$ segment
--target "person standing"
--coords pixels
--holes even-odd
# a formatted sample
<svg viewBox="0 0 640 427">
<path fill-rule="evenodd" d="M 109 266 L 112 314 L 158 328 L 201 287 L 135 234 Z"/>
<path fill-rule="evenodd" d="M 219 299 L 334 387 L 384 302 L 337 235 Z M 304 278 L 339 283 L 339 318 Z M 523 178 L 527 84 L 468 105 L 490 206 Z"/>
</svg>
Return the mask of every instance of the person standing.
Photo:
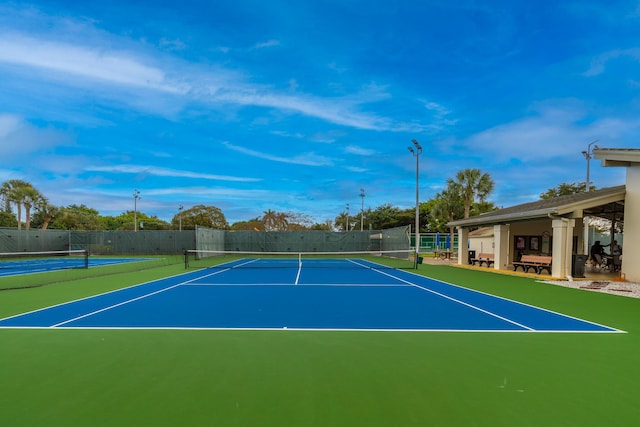
<svg viewBox="0 0 640 427">
<path fill-rule="evenodd" d="M 593 246 L 591 247 L 590 254 L 591 260 L 594 267 L 600 267 L 602 264 L 604 254 L 605 256 L 604 248 L 601 244 L 600 241 L 595 241 Z"/>
<path fill-rule="evenodd" d="M 620 245 L 619 246 L 617 240 L 613 240 L 613 241 L 610 246 L 610 252 L 612 260 L 613 267 L 613 271 L 619 271 L 621 267 L 621 261 L 622 249 Z"/>
</svg>

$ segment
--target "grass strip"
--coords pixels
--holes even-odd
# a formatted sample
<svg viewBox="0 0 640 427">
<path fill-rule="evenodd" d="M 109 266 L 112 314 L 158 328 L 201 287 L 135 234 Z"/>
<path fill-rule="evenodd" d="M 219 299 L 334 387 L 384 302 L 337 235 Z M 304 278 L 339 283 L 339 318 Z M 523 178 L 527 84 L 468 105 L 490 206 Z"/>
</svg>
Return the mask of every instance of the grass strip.
<svg viewBox="0 0 640 427">
<path fill-rule="evenodd" d="M 240 426 L 304 425 L 309 426 L 386 426 L 393 425 L 502 426 L 525 425 L 572 426 L 633 425 L 640 417 L 635 395 L 640 378 L 636 359 L 640 349 L 640 300 L 543 284 L 530 279 L 444 266 L 421 266 L 417 272 L 446 281 L 627 330 L 627 334 L 351 332 L 258 331 L 94 330 L 0 330 L 0 411 L 12 426 L 142 426 L 198 426 L 207 425 Z M 0 292 L 0 315 L 4 316 L 182 272 L 181 266 L 171 265 L 153 269 L 71 281 L 37 288 Z"/>
</svg>

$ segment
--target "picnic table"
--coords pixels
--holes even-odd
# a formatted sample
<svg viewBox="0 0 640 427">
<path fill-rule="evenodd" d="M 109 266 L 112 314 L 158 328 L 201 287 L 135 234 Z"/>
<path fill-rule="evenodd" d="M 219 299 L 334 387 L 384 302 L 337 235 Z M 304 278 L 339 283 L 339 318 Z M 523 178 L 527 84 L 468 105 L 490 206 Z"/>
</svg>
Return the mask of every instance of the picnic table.
<svg viewBox="0 0 640 427">
<path fill-rule="evenodd" d="M 443 250 L 445 251 L 439 250 L 435 250 L 434 253 L 436 258 L 444 259 L 449 260 L 451 259 L 452 251 L 448 250 Z"/>
</svg>

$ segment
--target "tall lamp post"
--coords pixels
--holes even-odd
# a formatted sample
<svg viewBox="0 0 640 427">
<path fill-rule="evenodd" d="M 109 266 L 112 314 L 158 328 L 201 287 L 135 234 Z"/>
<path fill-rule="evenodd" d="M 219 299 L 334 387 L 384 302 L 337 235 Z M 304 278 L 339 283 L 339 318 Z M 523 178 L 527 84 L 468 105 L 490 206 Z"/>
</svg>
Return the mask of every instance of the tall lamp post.
<svg viewBox="0 0 640 427">
<path fill-rule="evenodd" d="M 592 147 L 596 149 L 599 147 L 595 144 L 600 140 L 595 140 L 588 144 L 588 148 L 586 151 L 582 151 L 582 153 L 585 158 L 587 163 L 586 176 L 586 183 L 585 187 L 587 192 L 591 191 L 590 190 L 590 161 L 592 157 L 593 152 Z M 583 244 L 584 254 L 587 255 L 589 254 L 589 226 L 585 218 L 583 218 L 584 223 L 583 226 L 584 230 L 583 239 Z"/>
<path fill-rule="evenodd" d="M 347 203 L 346 206 L 346 218 L 345 231 L 349 232 L 349 203 Z"/>
<path fill-rule="evenodd" d="M 182 215 L 183 205 L 179 205 L 179 231 L 182 231 Z"/>
<path fill-rule="evenodd" d="M 415 249 L 414 266 L 417 270 L 418 263 L 420 244 L 419 219 L 419 157 L 422 152 L 422 147 L 417 140 L 413 139 L 412 142 L 415 147 L 415 149 L 409 145 L 408 149 L 416 159 L 416 186 L 415 190 L 416 194 L 415 221 Z"/>
<path fill-rule="evenodd" d="M 361 191 L 360 196 L 362 198 L 361 215 L 361 231 L 363 231 L 364 215 L 364 202 L 365 192 L 364 188 L 361 188 L 360 191 Z"/>
<path fill-rule="evenodd" d="M 585 157 L 587 162 L 586 179 L 586 191 L 589 192 L 590 190 L 590 159 L 592 158 L 593 152 L 592 147 L 597 150 L 598 146 L 594 145 L 600 140 L 596 140 L 588 144 L 588 148 L 586 151 L 582 151 L 583 156 Z"/>
<path fill-rule="evenodd" d="M 135 189 L 133 194 L 134 200 L 134 232 L 137 232 L 137 199 L 138 201 L 141 197 L 140 196 L 140 191 L 136 189 Z"/>
</svg>

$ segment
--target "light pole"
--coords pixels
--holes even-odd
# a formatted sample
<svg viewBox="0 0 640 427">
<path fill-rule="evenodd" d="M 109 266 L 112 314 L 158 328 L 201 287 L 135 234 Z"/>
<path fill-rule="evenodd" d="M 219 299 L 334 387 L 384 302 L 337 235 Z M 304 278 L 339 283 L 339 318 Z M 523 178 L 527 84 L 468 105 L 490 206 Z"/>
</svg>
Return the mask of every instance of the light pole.
<svg viewBox="0 0 640 427">
<path fill-rule="evenodd" d="M 361 191 L 360 196 L 362 198 L 361 215 L 361 231 L 363 231 L 364 215 L 364 204 L 365 192 L 364 188 L 361 188 L 360 191 Z"/>
<path fill-rule="evenodd" d="M 586 181 L 586 191 L 589 192 L 590 190 L 590 160 L 592 157 L 593 152 L 592 147 L 596 149 L 599 147 L 598 146 L 594 144 L 600 141 L 596 140 L 588 144 L 588 148 L 586 151 L 582 151 L 583 156 L 585 157 L 587 162 Z"/>
<path fill-rule="evenodd" d="M 346 224 L 345 231 L 349 232 L 349 205 L 347 202 L 346 207 Z"/>
<path fill-rule="evenodd" d="M 179 231 L 182 231 L 182 215 L 183 205 L 179 205 Z"/>
<path fill-rule="evenodd" d="M 135 189 L 133 194 L 134 200 L 134 232 L 137 232 L 137 200 L 141 198 L 140 195 L 140 191 L 136 189 Z"/>
<path fill-rule="evenodd" d="M 592 157 L 593 152 L 592 147 L 596 149 L 599 147 L 595 144 L 600 140 L 595 140 L 588 144 L 588 148 L 586 151 L 582 151 L 582 153 L 585 158 L 587 162 L 586 177 L 586 192 L 590 192 L 590 161 Z M 584 254 L 587 255 L 589 254 L 589 226 L 586 218 L 583 218 L 583 226 L 584 230 L 583 239 L 583 244 Z"/>
<path fill-rule="evenodd" d="M 416 159 L 416 196 L 415 219 L 415 254 L 414 265 L 417 270 L 418 263 L 420 244 L 419 221 L 419 157 L 422 152 L 422 147 L 417 140 L 413 139 L 412 142 L 415 147 L 415 151 L 410 145 L 408 149 Z"/>
</svg>

